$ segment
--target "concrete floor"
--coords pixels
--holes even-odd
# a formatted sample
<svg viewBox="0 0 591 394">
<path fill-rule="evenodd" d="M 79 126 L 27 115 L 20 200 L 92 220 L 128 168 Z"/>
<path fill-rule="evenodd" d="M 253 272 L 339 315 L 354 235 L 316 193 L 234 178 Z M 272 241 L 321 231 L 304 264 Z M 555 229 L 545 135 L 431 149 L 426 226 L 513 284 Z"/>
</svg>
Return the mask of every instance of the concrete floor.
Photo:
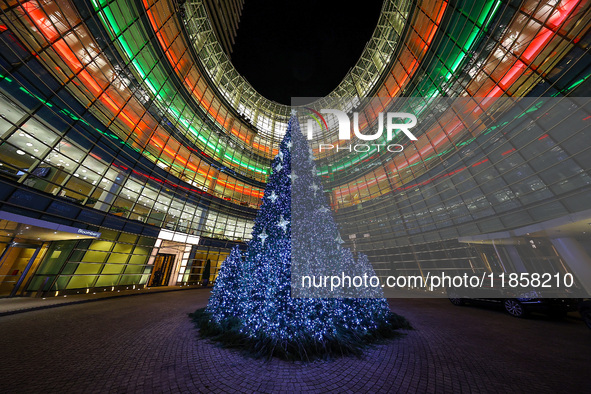
<svg viewBox="0 0 591 394">
<path fill-rule="evenodd" d="M 408 318 L 416 329 L 403 337 L 367 350 L 362 358 L 349 357 L 327 362 L 293 363 L 276 360 L 269 362 L 244 357 L 237 351 L 221 349 L 199 338 L 187 314 L 206 304 L 209 291 L 189 290 L 104 300 L 85 304 L 76 304 L 0 317 L 0 392 L 12 393 L 27 392 L 85 392 L 313 392 L 521 392 L 525 393 L 560 392 L 591 392 L 591 331 L 579 320 L 571 317 L 560 321 L 550 320 L 540 315 L 527 319 L 515 319 L 497 310 L 475 307 L 455 307 L 446 300 L 391 300 L 392 309 Z"/>
</svg>

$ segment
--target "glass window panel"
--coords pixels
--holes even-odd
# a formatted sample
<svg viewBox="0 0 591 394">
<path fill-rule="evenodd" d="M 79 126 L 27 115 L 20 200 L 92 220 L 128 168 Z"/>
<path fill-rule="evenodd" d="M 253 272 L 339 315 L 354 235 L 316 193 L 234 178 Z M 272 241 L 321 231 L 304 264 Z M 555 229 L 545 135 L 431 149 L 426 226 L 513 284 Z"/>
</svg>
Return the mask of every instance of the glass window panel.
<svg viewBox="0 0 591 394">
<path fill-rule="evenodd" d="M 91 288 L 97 276 L 95 275 L 83 275 L 79 276 L 73 276 L 67 285 L 67 289 L 86 288 Z"/>
<path fill-rule="evenodd" d="M 119 275 L 100 275 L 94 286 L 96 287 L 109 286 L 116 286 L 119 280 Z"/>
</svg>

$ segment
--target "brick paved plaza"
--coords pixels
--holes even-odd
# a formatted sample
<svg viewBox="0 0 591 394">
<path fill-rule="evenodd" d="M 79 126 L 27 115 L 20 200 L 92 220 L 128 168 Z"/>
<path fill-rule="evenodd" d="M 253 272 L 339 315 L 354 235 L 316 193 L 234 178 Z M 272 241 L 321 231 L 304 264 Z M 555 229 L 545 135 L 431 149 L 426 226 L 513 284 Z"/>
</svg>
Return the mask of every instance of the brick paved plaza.
<svg viewBox="0 0 591 394">
<path fill-rule="evenodd" d="M 0 317 L 0 344 L 2 352 L 0 393 L 137 392 L 450 392 L 532 392 L 590 392 L 590 376 L 591 332 L 574 315 L 560 322 L 537 316 L 527 319 L 515 319 L 496 310 L 472 307 L 455 307 L 446 300 L 391 300 L 392 309 L 408 318 L 416 328 L 400 338 L 368 350 L 361 358 L 349 357 L 326 362 L 296 363 L 274 360 L 268 362 L 248 358 L 235 351 L 222 349 L 199 338 L 187 314 L 205 305 L 209 291 L 199 289 L 112 299 L 28 312 Z"/>
</svg>

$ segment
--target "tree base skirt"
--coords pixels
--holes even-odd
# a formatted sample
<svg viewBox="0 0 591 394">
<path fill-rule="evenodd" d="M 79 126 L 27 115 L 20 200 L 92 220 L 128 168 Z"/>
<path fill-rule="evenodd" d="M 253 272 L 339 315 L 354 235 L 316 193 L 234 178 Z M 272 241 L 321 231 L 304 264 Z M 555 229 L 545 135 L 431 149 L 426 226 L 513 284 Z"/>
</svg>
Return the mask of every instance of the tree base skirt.
<svg viewBox="0 0 591 394">
<path fill-rule="evenodd" d="M 404 334 L 397 331 L 413 329 L 407 319 L 401 316 L 391 312 L 386 322 L 382 323 L 374 331 L 361 335 L 357 333 L 344 330 L 333 337 L 319 341 L 305 334 L 291 340 L 276 340 L 262 335 L 255 337 L 250 337 L 240 331 L 240 321 L 236 318 L 227 320 L 218 325 L 204 307 L 189 315 L 198 329 L 201 337 L 210 339 L 218 343 L 225 348 L 231 348 L 242 350 L 244 354 L 256 358 L 263 358 L 270 359 L 274 357 L 292 361 L 312 361 L 320 359 L 331 359 L 344 356 L 361 356 L 364 349 L 373 344 L 378 344 Z"/>
</svg>

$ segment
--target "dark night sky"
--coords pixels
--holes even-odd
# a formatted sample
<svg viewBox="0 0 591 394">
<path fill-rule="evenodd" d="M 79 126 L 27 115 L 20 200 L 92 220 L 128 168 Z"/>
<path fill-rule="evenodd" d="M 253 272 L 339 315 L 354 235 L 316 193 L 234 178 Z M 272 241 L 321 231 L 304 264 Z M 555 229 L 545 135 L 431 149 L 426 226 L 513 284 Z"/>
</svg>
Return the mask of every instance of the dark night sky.
<svg viewBox="0 0 591 394">
<path fill-rule="evenodd" d="M 371 0 L 354 2 L 359 5 L 355 7 L 345 7 L 343 1 L 311 0 L 288 1 L 250 0 L 245 2 L 236 39 L 232 60 L 236 68 L 253 86 L 257 91 L 267 98 L 283 104 L 290 104 L 291 97 L 323 97 L 335 88 L 358 59 L 375 28 L 379 17 L 382 1 Z"/>
</svg>

